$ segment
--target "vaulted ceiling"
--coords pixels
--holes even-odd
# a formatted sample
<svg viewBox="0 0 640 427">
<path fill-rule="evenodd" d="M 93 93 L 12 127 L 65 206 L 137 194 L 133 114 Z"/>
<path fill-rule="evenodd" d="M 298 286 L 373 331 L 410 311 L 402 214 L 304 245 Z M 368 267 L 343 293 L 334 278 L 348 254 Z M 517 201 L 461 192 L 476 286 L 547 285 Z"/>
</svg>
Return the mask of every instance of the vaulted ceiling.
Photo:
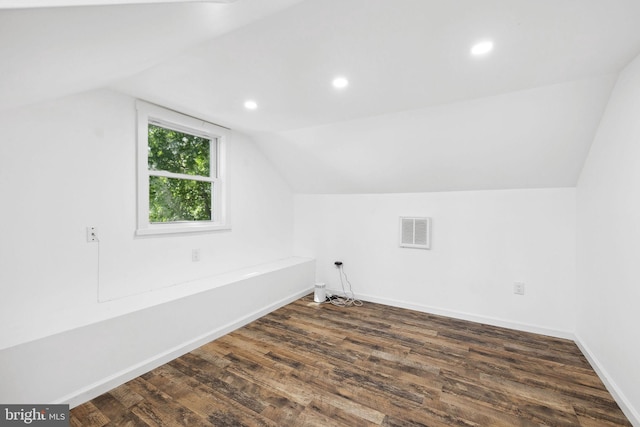
<svg viewBox="0 0 640 427">
<path fill-rule="evenodd" d="M 190 113 L 249 134 L 297 193 L 403 192 L 575 186 L 618 72 L 640 52 L 640 1 L 630 0 L 239 0 L 227 5 L 202 3 L 0 10 L 0 110 L 104 86 L 147 100 Z M 483 57 L 473 57 L 469 51 L 473 42 L 492 39 L 495 49 Z M 330 83 L 337 75 L 347 76 L 350 86 L 337 91 Z M 250 112 L 242 104 L 251 98 L 259 107 Z"/>
</svg>

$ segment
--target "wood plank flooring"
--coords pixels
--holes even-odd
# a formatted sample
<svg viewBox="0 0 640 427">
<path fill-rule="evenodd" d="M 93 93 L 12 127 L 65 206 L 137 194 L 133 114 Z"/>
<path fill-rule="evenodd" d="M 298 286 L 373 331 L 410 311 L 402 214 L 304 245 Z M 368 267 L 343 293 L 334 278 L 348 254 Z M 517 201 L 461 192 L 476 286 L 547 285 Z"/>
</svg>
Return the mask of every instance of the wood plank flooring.
<svg viewBox="0 0 640 427">
<path fill-rule="evenodd" d="M 361 307 L 341 308 L 328 304 L 316 305 L 307 297 L 286 306 L 252 323 L 73 409 L 71 415 L 71 426 L 432 426 L 571 426 L 598 427 L 631 426 L 574 342 L 370 303 Z"/>
</svg>

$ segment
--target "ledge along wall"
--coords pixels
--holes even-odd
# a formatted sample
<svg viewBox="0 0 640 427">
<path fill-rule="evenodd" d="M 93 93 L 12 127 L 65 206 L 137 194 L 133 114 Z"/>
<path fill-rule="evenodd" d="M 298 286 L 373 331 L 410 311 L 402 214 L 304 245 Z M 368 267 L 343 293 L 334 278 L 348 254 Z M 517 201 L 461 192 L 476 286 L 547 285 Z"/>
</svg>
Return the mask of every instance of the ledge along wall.
<svg viewBox="0 0 640 427">
<path fill-rule="evenodd" d="M 135 237 L 136 217 L 136 115 L 134 98 L 112 91 L 98 90 L 0 113 L 3 140 L 0 144 L 0 191 L 4 201 L 0 216 L 0 378 L 0 401 L 7 403 L 28 403 L 69 401 L 74 403 L 163 360 L 284 303 L 313 287 L 313 261 L 292 258 L 293 195 L 290 188 L 248 137 L 234 131 L 228 145 L 228 182 L 231 231 L 142 238 Z M 86 232 L 87 226 L 97 226 L 100 243 L 87 243 Z M 200 249 L 200 262 L 191 261 L 192 249 Z"/>
</svg>

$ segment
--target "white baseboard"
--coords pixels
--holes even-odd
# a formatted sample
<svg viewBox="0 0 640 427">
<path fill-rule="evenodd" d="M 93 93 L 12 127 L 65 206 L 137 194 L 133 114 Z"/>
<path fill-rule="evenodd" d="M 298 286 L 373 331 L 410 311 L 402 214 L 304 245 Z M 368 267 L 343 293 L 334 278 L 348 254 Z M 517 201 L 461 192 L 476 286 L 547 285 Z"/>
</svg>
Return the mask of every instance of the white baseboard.
<svg viewBox="0 0 640 427">
<path fill-rule="evenodd" d="M 418 304 L 402 301 L 368 295 L 358 294 L 356 297 L 362 300 L 402 308 L 464 320 L 517 330 L 566 339 L 573 340 L 575 337 L 573 333 L 569 331 L 550 329 L 533 325 L 473 314 Z M 333 294 L 341 294 L 341 291 L 329 291 Z"/>
<path fill-rule="evenodd" d="M 51 403 L 68 403 L 72 408 L 92 399 L 116 387 L 199 347 L 239 328 L 263 316 L 312 292 L 314 288 L 309 288 L 290 295 L 234 321 L 202 335 L 189 340 L 164 352 L 74 392 Z M 634 427 L 640 427 L 640 415 L 621 391 L 595 356 L 581 339 L 572 332 L 549 329 L 531 325 L 434 307 L 367 295 L 357 294 L 360 300 L 376 303 L 464 320 L 567 339 L 574 341 L 588 360 L 595 371 Z M 328 290 L 328 294 L 341 294 L 340 291 Z"/>
<path fill-rule="evenodd" d="M 69 404 L 72 408 L 90 400 L 116 387 L 193 350 L 207 343 L 223 336 L 259 318 L 312 292 L 314 288 L 310 288 L 295 293 L 243 317 L 200 336 L 189 340 L 164 352 L 99 381 L 67 395 L 53 402 Z"/>
<path fill-rule="evenodd" d="M 466 313 L 395 300 L 367 295 L 358 294 L 357 298 L 366 301 L 433 314 L 444 316 L 502 327 L 566 339 L 574 341 L 578 347 L 588 360 L 592 367 L 625 415 L 634 427 L 640 427 L 640 415 L 613 380 L 592 352 L 579 337 L 573 332 L 544 328 L 537 326 Z M 341 294 L 341 291 L 327 290 L 331 294 Z"/>
<path fill-rule="evenodd" d="M 610 376 L 604 367 L 590 349 L 584 342 L 579 335 L 575 334 L 575 342 L 587 359 L 607 389 L 613 397 L 625 415 L 627 417 L 634 427 L 640 427 L 640 413 L 633 407 L 631 403 Z"/>
</svg>

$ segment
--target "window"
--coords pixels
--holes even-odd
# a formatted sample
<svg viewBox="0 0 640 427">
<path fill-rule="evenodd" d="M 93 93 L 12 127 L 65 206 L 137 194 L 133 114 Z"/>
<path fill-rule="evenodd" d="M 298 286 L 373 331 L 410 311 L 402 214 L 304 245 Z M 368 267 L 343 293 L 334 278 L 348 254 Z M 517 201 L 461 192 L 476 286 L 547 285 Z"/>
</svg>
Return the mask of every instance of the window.
<svg viewBox="0 0 640 427">
<path fill-rule="evenodd" d="M 225 146 L 228 135 L 228 130 L 210 123 L 150 104 L 138 100 L 136 105 L 138 112 L 138 235 L 206 231 L 230 228 L 228 224 L 225 209 Z"/>
</svg>

